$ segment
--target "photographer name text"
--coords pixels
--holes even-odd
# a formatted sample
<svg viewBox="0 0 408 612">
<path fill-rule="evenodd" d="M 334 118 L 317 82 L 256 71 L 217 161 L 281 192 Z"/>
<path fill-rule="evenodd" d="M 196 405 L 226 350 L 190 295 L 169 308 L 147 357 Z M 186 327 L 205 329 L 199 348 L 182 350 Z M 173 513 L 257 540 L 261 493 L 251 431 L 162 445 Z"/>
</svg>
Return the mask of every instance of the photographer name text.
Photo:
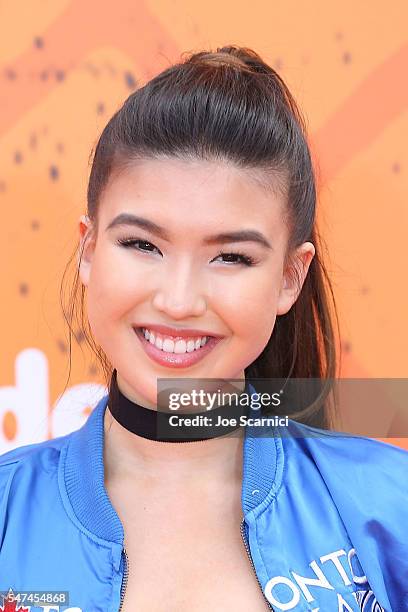
<svg viewBox="0 0 408 612">
<path fill-rule="evenodd" d="M 215 419 L 213 417 L 206 415 L 197 415 L 193 417 L 182 415 L 171 415 L 168 419 L 169 425 L 173 427 L 181 426 L 194 427 L 225 427 L 250 426 L 257 426 L 266 427 L 288 426 L 288 416 L 268 416 L 254 418 L 246 415 L 240 415 L 240 417 L 227 418 L 219 416 Z"/>
</svg>

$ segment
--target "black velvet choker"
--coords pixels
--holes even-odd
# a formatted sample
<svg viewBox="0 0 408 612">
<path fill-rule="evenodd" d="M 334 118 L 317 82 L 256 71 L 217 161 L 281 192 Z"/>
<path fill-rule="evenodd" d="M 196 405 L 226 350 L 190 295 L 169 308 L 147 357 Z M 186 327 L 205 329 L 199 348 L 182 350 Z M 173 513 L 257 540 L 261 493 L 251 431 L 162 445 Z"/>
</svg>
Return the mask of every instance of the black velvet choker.
<svg viewBox="0 0 408 612">
<path fill-rule="evenodd" d="M 193 413 L 189 413 L 177 411 L 165 411 L 146 408 L 128 399 L 120 390 L 117 384 L 116 370 L 114 370 L 112 376 L 109 392 L 108 407 L 113 417 L 127 430 L 135 434 L 148 439 L 165 442 L 191 442 L 209 439 L 225 435 L 235 430 L 239 431 L 240 423 L 240 416 L 249 414 L 249 408 L 248 401 L 237 402 L 234 398 L 228 403 L 214 409 Z M 236 391 L 237 395 L 244 394 L 251 395 L 248 382 L 246 381 L 244 391 Z M 178 425 L 170 424 L 169 417 L 176 417 L 171 419 Z M 222 424 L 219 419 L 223 419 Z"/>
</svg>

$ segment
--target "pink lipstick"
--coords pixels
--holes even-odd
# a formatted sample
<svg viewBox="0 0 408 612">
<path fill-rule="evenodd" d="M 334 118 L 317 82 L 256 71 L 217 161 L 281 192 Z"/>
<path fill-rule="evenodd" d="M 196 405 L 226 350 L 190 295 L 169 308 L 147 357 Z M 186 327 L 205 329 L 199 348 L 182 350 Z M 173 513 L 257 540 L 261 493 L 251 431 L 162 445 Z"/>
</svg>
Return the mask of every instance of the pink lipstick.
<svg viewBox="0 0 408 612">
<path fill-rule="evenodd" d="M 203 346 L 190 352 L 181 353 L 167 352 L 159 348 L 154 344 L 147 340 L 141 328 L 133 328 L 142 345 L 143 348 L 148 356 L 154 361 L 160 365 L 167 367 L 180 368 L 185 368 L 194 365 L 200 361 L 211 352 L 221 339 L 221 337 L 207 337 L 207 341 Z"/>
</svg>

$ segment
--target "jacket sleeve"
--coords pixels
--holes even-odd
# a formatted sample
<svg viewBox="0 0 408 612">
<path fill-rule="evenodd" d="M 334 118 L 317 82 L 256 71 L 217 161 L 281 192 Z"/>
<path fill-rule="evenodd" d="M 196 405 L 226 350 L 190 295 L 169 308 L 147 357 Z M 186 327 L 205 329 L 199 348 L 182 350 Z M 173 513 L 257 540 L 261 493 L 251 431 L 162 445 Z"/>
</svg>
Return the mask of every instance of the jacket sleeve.
<svg viewBox="0 0 408 612">
<path fill-rule="evenodd" d="M 408 452 L 403 449 L 381 441 L 364 437 L 335 435 L 331 434 L 320 438 L 313 448 L 314 459 L 342 518 L 354 547 L 364 573 L 379 603 L 388 611 L 408 611 Z"/>
<path fill-rule="evenodd" d="M 7 525 L 7 519 L 9 500 L 11 485 L 18 463 L 18 460 L 1 463 L 1 456 L 0 459 L 0 555 Z"/>
<path fill-rule="evenodd" d="M 22 461 L 32 452 L 34 452 L 43 443 L 33 443 L 15 448 L 0 455 L 0 555 L 6 531 L 10 504 L 11 486 L 17 470 Z"/>
</svg>

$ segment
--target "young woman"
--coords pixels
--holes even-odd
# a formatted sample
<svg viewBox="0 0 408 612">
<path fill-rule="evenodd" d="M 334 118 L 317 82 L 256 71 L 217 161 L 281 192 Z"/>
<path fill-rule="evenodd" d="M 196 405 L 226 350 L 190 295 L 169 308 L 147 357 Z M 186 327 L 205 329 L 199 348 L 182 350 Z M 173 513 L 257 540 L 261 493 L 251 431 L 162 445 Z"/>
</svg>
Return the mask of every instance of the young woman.
<svg viewBox="0 0 408 612">
<path fill-rule="evenodd" d="M 191 55 L 134 92 L 106 125 L 95 149 L 88 190 L 88 209 L 79 222 L 80 242 L 76 286 L 85 298 L 90 330 L 83 329 L 107 373 L 108 393 L 98 404 L 82 428 L 66 436 L 11 451 L 0 458 L 0 590 L 54 592 L 54 599 L 36 600 L 39 609 L 96 612 L 175 612 L 291 610 L 300 611 L 369 610 L 408 611 L 408 452 L 368 438 L 337 434 L 327 399 L 336 370 L 335 341 L 329 297 L 331 285 L 323 266 L 315 220 L 316 198 L 315 179 L 302 116 L 284 82 L 253 50 L 233 46 Z M 158 379 L 205 381 L 214 379 L 238 381 L 238 403 L 245 396 L 259 400 L 255 379 L 316 380 L 323 382 L 315 402 L 291 413 L 286 425 L 248 423 L 199 431 L 186 421 L 175 438 L 159 426 Z M 206 416 L 221 417 L 283 414 L 272 406 L 259 410 L 220 400 Z M 190 402 L 186 411 L 191 418 L 204 415 Z M 68 592 L 70 599 L 55 599 L 59 591 Z"/>
</svg>

